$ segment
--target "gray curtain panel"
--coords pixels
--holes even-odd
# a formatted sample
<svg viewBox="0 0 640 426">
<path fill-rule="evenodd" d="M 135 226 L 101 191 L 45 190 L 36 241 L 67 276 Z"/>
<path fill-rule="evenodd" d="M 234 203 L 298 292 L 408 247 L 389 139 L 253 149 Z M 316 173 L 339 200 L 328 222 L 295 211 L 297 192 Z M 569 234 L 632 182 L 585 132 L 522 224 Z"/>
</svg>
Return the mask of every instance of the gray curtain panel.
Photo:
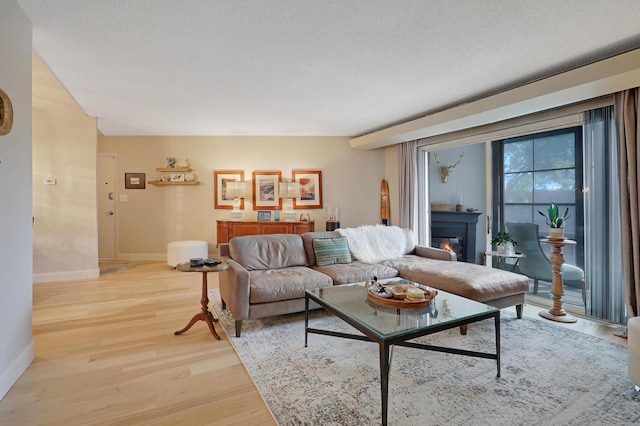
<svg viewBox="0 0 640 426">
<path fill-rule="evenodd" d="M 623 274 L 625 282 L 628 317 L 640 316 L 640 212 L 638 163 L 639 164 L 638 138 L 640 134 L 640 123 L 638 119 L 640 104 L 640 88 L 635 88 L 616 93 L 614 97 L 614 101 L 619 147 L 620 192 L 621 212 L 622 243 L 623 257 Z"/>
<path fill-rule="evenodd" d="M 585 277 L 589 287 L 590 302 L 587 307 L 587 312 L 593 317 L 625 325 L 627 314 L 625 295 L 626 291 L 623 276 L 623 260 L 621 243 L 620 208 L 620 195 L 617 136 L 613 106 L 609 106 L 584 112 L 584 186 L 589 189 L 584 193 L 585 243 Z"/>
<path fill-rule="evenodd" d="M 411 141 L 400 144 L 399 149 L 399 220 L 399 226 L 405 228 L 417 230 L 417 222 L 416 224 L 417 212 L 417 141 Z"/>
</svg>

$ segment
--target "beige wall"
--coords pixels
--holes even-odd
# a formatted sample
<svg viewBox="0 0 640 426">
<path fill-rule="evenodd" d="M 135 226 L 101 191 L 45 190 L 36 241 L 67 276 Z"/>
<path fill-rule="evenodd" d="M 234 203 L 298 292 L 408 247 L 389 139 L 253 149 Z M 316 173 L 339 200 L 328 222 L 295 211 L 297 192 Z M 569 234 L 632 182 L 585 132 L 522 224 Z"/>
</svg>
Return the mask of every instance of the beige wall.
<svg viewBox="0 0 640 426">
<path fill-rule="evenodd" d="M 97 127 L 95 118 L 86 116 L 77 106 L 37 57 L 33 54 L 33 209 L 34 223 L 33 260 L 34 282 L 44 282 L 97 277 L 99 273 L 97 247 L 96 176 Z M 55 185 L 45 185 L 43 181 L 48 178 L 57 180 Z"/>
<path fill-rule="evenodd" d="M 244 170 L 246 180 L 251 180 L 252 171 L 267 170 L 281 170 L 283 178 L 290 178 L 294 169 L 322 170 L 323 206 L 340 206 L 342 227 L 380 223 L 379 192 L 381 178 L 388 178 L 384 150 L 361 151 L 350 148 L 346 137 L 101 137 L 98 143 L 98 153 L 117 154 L 117 191 L 116 197 L 117 259 L 162 260 L 166 259 L 166 243 L 177 240 L 196 239 L 208 241 L 211 255 L 216 254 L 216 219 L 229 219 L 229 210 L 214 210 L 213 170 Z M 147 181 L 162 176 L 155 169 L 166 165 L 165 157 L 187 158 L 200 185 L 196 186 L 155 186 L 147 184 L 144 190 L 124 189 L 124 172 L 146 173 Z M 316 222 L 316 230 L 325 230 L 326 209 L 296 210 L 297 214 L 308 213 Z M 256 219 L 256 213 L 249 197 L 245 202 L 243 219 Z M 126 195 L 127 201 L 120 201 L 120 195 Z"/>
<path fill-rule="evenodd" d="M 14 112 L 14 123 L 11 132 L 0 137 L 0 197 L 2 205 L 0 212 L 0 298 L 0 322 L 2 329 L 0 336 L 0 398 L 2 398 L 35 357 L 35 346 L 32 336 L 32 243 L 31 154 L 31 36 L 32 26 L 15 0 L 0 1 L 0 87 L 11 99 Z"/>
</svg>

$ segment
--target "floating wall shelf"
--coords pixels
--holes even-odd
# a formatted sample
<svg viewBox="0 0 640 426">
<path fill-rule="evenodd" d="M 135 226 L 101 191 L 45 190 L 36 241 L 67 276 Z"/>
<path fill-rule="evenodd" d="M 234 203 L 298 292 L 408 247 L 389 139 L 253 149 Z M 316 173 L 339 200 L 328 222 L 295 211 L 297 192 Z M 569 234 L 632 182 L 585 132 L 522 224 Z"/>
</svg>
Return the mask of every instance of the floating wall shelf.
<svg viewBox="0 0 640 426">
<path fill-rule="evenodd" d="M 156 168 L 156 171 L 161 172 L 170 172 L 168 173 L 175 172 L 191 172 L 192 170 L 191 168 L 187 167 L 183 168 Z"/>
<path fill-rule="evenodd" d="M 161 181 L 148 181 L 148 184 L 150 184 L 158 186 L 179 185 L 198 185 L 201 183 L 198 181 L 181 182 Z"/>
<path fill-rule="evenodd" d="M 148 181 L 148 184 L 159 186 L 182 185 L 198 185 L 201 183 L 198 181 L 170 181 L 154 180 L 152 181 Z M 183 167 L 181 168 L 178 167 L 174 168 L 156 168 L 156 171 L 166 173 L 181 173 L 190 172 L 193 170 L 189 167 Z"/>
</svg>

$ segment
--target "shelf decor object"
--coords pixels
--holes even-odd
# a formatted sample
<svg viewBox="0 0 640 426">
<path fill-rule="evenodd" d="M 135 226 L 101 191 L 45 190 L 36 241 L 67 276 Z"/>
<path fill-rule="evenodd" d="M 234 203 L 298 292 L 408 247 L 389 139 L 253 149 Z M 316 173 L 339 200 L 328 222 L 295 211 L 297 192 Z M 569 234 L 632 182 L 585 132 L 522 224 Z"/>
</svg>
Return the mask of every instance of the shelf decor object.
<svg viewBox="0 0 640 426">
<path fill-rule="evenodd" d="M 257 214 L 257 220 L 260 221 L 271 221 L 271 211 L 258 211 Z"/>
</svg>

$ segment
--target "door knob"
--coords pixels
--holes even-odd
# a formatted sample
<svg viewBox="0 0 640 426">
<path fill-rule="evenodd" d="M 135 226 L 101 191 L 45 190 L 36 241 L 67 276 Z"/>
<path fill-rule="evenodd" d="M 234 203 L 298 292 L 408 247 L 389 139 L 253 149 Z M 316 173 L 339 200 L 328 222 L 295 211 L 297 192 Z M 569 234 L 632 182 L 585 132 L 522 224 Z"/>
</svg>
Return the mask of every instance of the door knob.
<svg viewBox="0 0 640 426">
<path fill-rule="evenodd" d="M 103 213 L 106 215 L 110 215 L 110 216 L 114 215 L 114 212 L 112 211 L 107 212 Z"/>
</svg>

